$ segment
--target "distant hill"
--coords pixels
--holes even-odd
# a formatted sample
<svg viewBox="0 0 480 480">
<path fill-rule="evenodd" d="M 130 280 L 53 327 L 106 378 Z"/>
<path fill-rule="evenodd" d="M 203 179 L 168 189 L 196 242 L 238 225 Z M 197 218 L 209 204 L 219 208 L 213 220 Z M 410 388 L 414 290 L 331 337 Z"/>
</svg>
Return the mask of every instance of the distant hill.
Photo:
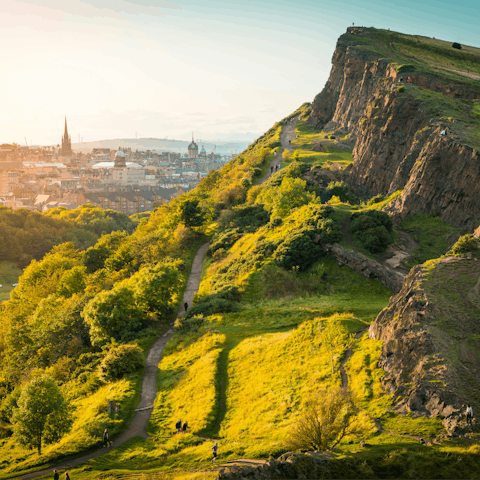
<svg viewBox="0 0 480 480">
<path fill-rule="evenodd" d="M 130 148 L 133 150 L 145 150 L 174 151 L 186 154 L 190 141 L 159 138 L 147 138 L 133 139 L 125 138 L 123 139 L 115 139 L 76 143 L 72 143 L 72 149 L 76 152 L 88 153 L 94 148 L 105 148 L 118 149 L 119 147 L 126 148 Z M 216 142 L 211 141 L 203 143 L 201 139 L 195 139 L 200 149 L 204 146 L 208 154 L 216 147 L 216 152 L 223 155 L 233 153 L 231 152 L 239 153 L 246 149 L 251 142 L 246 141 L 232 140 L 227 139 Z"/>
</svg>

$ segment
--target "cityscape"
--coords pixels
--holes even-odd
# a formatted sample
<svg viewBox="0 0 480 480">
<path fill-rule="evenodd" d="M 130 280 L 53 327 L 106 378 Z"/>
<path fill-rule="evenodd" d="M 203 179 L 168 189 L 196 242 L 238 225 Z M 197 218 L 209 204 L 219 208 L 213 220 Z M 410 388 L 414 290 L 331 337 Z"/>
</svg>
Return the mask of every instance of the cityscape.
<svg viewBox="0 0 480 480">
<path fill-rule="evenodd" d="M 115 210 L 129 215 L 153 210 L 157 206 L 193 189 L 210 171 L 219 169 L 232 158 L 233 154 L 218 154 L 214 151 L 207 152 L 203 145 L 200 149 L 193 136 L 186 155 L 176 151 L 149 149 L 141 150 L 122 146 L 116 150 L 109 148 L 92 148 L 90 153 L 75 152 L 72 148 L 71 136 L 68 131 L 67 118 L 60 144 L 56 146 L 23 146 L 13 143 L 0 145 L 0 205 L 15 210 L 22 208 L 42 212 L 55 208 L 74 209 L 84 204 L 90 204 L 95 207 Z"/>
</svg>

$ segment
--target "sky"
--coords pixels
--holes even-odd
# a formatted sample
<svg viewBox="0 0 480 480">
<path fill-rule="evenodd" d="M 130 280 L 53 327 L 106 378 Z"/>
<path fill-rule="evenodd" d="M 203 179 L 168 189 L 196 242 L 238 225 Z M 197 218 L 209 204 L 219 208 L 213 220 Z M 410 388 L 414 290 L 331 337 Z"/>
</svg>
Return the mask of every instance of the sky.
<svg viewBox="0 0 480 480">
<path fill-rule="evenodd" d="M 303 103 L 312 101 L 322 89 L 329 75 L 332 57 L 338 37 L 351 25 L 385 28 L 409 34 L 417 34 L 480 47 L 480 9 L 475 6 L 476 1 L 412 0 L 393 1 L 333 0 L 239 0 L 234 2 L 211 0 L 182 1 L 152 0 L 3 0 L 0 15 L 0 39 L 2 43 L 0 143 L 10 143 L 48 145 L 60 143 L 66 115 L 72 143 L 107 139 L 144 137 L 186 139 L 194 132 L 196 138 L 208 140 L 252 134 L 260 135 Z"/>
</svg>

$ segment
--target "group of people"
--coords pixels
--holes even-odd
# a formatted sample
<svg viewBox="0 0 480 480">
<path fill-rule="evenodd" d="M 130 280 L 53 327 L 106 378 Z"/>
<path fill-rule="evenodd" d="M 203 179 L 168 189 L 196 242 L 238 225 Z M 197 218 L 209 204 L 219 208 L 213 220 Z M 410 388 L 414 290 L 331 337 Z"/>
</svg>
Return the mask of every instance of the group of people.
<svg viewBox="0 0 480 480">
<path fill-rule="evenodd" d="M 279 170 L 280 166 L 281 165 L 278 164 L 270 166 L 271 173 L 275 172 Z"/>
<path fill-rule="evenodd" d="M 59 480 L 60 476 L 58 472 L 56 471 L 58 470 L 54 470 L 54 480 Z M 70 480 L 70 477 L 67 471 L 65 474 L 65 480 Z"/>
<path fill-rule="evenodd" d="M 187 433 L 188 423 L 186 419 L 182 426 L 182 421 L 180 418 L 176 423 L 175 425 L 176 433 Z M 215 442 L 213 446 L 211 447 L 212 453 L 212 458 L 211 463 L 215 463 L 217 457 L 218 447 L 218 442 Z"/>
<path fill-rule="evenodd" d="M 188 426 L 188 421 L 187 423 L 186 419 L 182 426 L 182 420 L 180 419 L 176 422 L 175 426 L 177 434 L 178 433 L 186 433 Z"/>
</svg>

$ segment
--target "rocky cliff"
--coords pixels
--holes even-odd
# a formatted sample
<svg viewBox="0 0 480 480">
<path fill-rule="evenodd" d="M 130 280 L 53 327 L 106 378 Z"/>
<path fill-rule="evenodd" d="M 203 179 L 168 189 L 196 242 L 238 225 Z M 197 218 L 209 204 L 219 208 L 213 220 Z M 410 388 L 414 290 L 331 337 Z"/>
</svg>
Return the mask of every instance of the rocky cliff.
<svg viewBox="0 0 480 480">
<path fill-rule="evenodd" d="M 471 404 L 476 412 L 480 412 L 480 259 L 447 257 L 412 269 L 405 281 L 401 290 L 380 314 L 370 328 L 370 337 L 384 341 L 379 366 L 387 372 L 382 381 L 385 390 L 393 395 L 396 400 L 396 409 L 401 412 L 410 412 L 415 416 L 420 415 L 427 416 L 442 415 L 448 432 L 453 433 L 465 430 L 464 412 L 467 404 Z"/>
<path fill-rule="evenodd" d="M 386 196 L 398 190 L 404 191 L 388 208 L 390 212 L 401 218 L 410 213 L 424 212 L 439 216 L 445 221 L 471 232 L 480 222 L 480 153 L 476 150 L 480 129 L 480 116 L 476 113 L 480 94 L 480 83 L 475 75 L 453 69 L 440 69 L 437 65 L 444 56 L 453 55 L 449 50 L 416 38 L 416 43 L 411 38 L 390 32 L 351 27 L 338 41 L 332 61 L 332 70 L 324 89 L 315 99 L 312 105 L 311 123 L 328 130 L 340 127 L 347 128 L 356 143 L 353 153 L 354 163 L 348 167 L 346 180 L 350 187 L 365 198 L 381 193 Z M 475 65 L 480 65 L 480 52 L 473 51 L 468 58 Z M 447 132 L 446 136 L 440 135 L 443 130 Z M 413 83 L 406 83 L 409 76 Z"/>
</svg>

